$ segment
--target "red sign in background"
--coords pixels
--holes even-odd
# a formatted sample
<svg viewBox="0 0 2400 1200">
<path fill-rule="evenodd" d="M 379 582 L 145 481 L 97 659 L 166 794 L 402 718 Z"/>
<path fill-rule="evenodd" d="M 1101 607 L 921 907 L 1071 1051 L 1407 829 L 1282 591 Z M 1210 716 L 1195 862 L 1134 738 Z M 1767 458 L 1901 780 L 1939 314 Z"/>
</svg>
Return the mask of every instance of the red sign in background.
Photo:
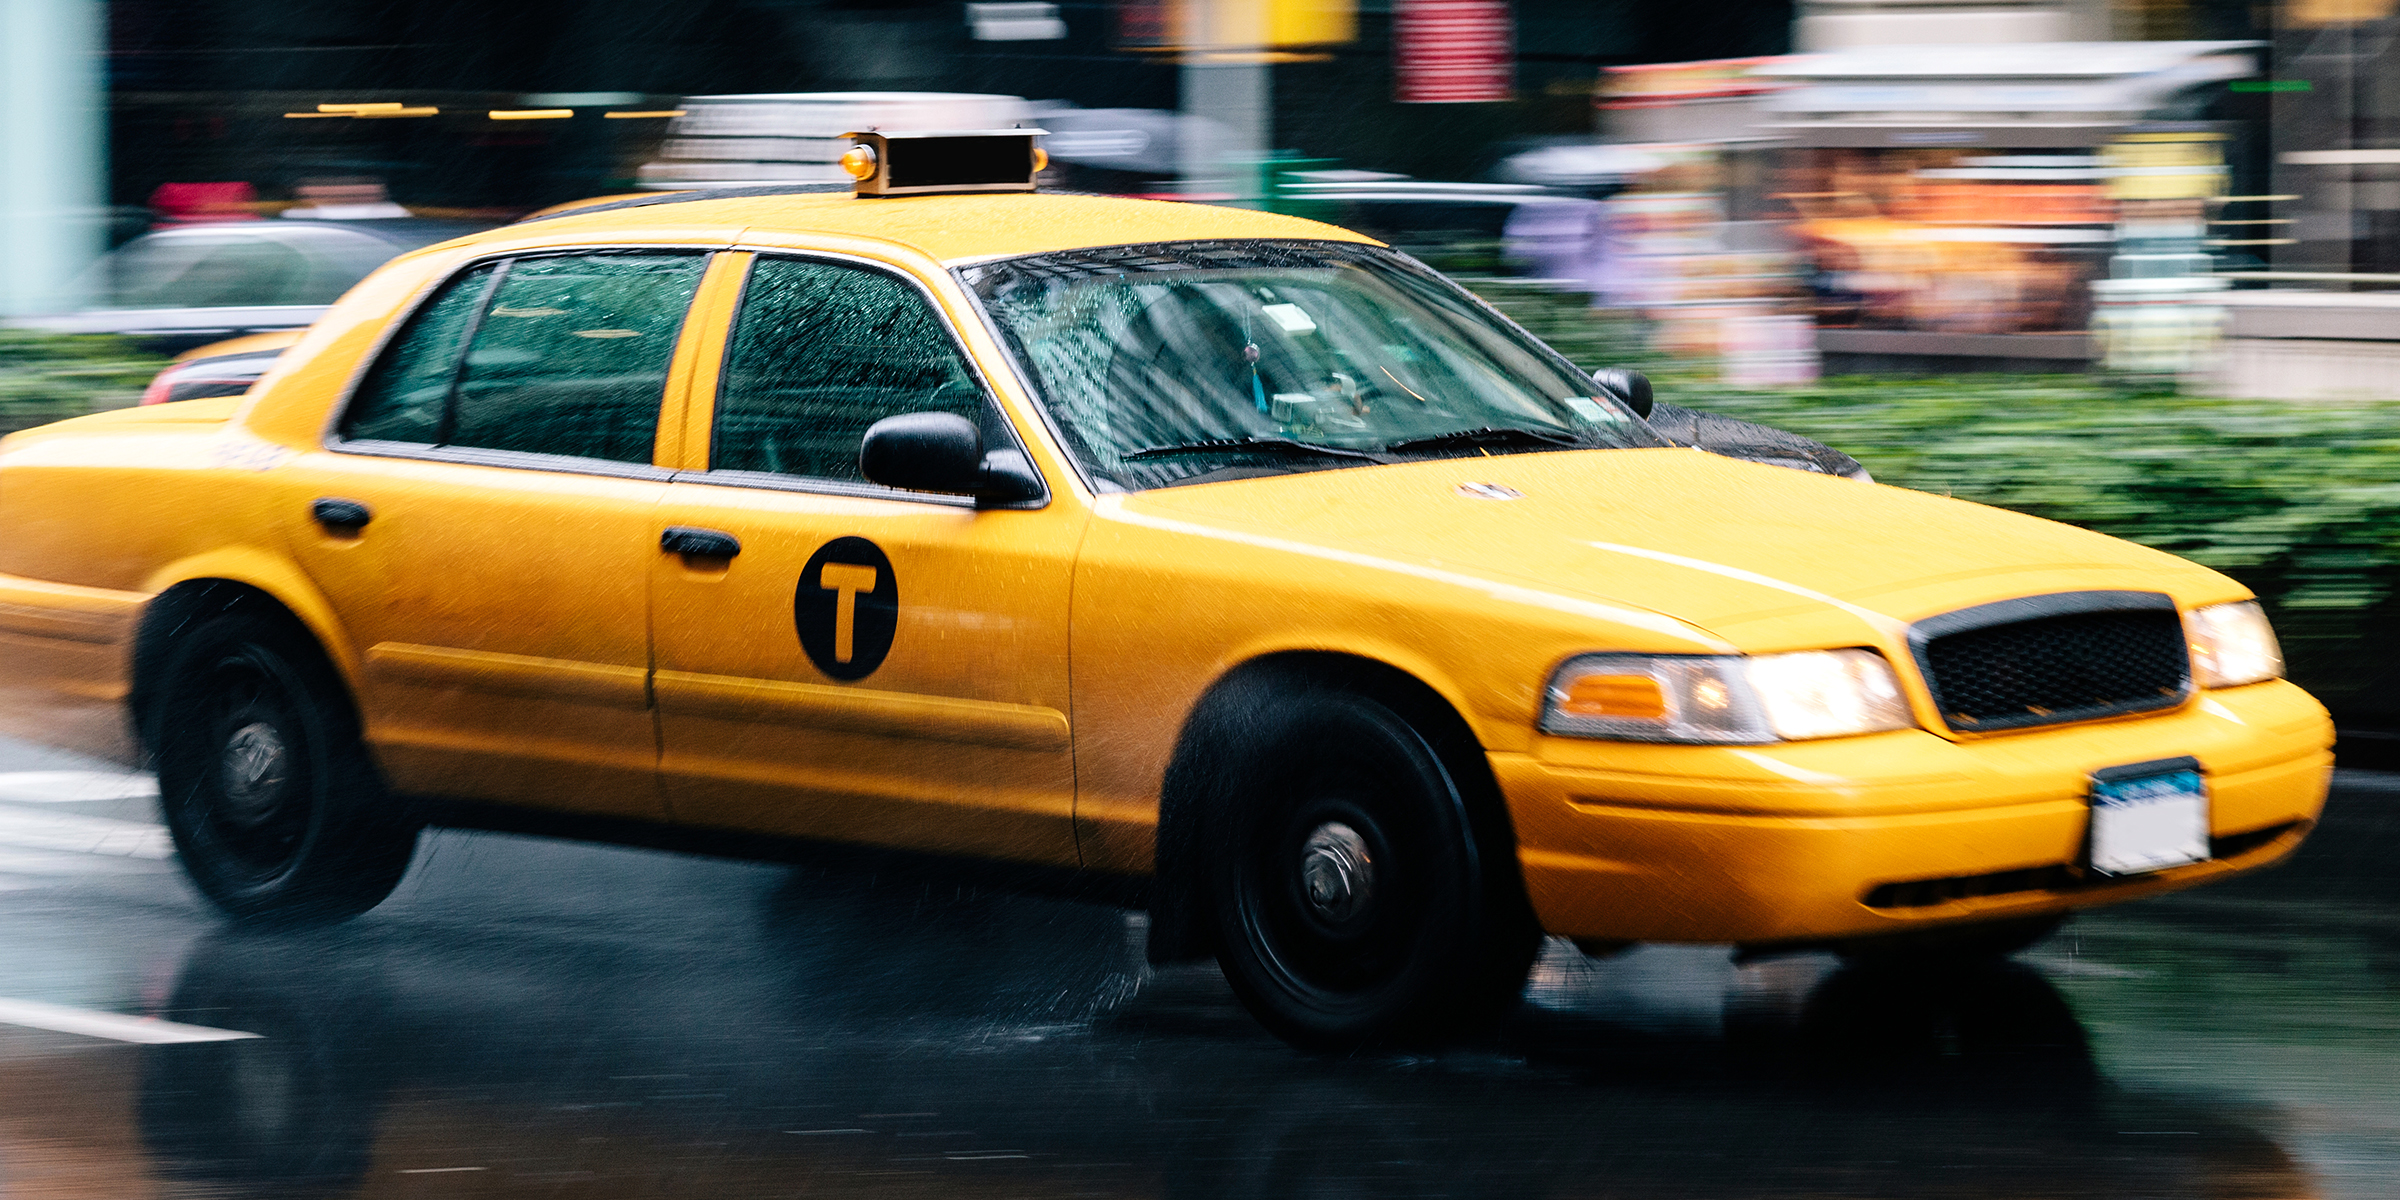
<svg viewBox="0 0 2400 1200">
<path fill-rule="evenodd" d="M 1513 83 L 1513 22 L 1507 0 L 1397 0 L 1395 7 L 1395 46 L 1396 101 L 1404 103 L 1441 103 L 1497 101 L 1511 99 Z"/>
<path fill-rule="evenodd" d="M 1147 49 L 1169 48 L 1175 44 L 1178 24 L 1171 0 L 1119 0 L 1116 7 L 1118 26 L 1118 42 L 1120 46 Z"/>
</svg>

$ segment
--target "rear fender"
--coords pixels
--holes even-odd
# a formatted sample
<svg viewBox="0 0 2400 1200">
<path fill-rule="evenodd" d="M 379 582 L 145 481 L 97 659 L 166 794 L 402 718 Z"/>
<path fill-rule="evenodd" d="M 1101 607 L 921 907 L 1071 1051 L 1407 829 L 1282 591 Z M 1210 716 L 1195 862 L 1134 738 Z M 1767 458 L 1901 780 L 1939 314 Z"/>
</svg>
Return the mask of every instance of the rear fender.
<svg viewBox="0 0 2400 1200">
<path fill-rule="evenodd" d="M 155 598 L 178 586 L 215 579 L 248 586 L 277 602 L 294 615 L 318 643 L 341 676 L 344 684 L 355 696 L 359 674 L 359 658 L 329 602 L 305 573 L 285 556 L 258 547 L 237 545 L 213 549 L 169 564 L 147 578 L 143 589 Z"/>
</svg>

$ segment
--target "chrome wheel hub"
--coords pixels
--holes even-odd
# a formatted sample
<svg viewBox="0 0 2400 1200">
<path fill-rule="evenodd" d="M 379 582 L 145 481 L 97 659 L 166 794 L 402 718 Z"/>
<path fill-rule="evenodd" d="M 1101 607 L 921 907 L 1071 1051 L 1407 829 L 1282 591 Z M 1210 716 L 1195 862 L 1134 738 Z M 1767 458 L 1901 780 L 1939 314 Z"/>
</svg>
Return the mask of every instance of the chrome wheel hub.
<svg viewBox="0 0 2400 1200">
<path fill-rule="evenodd" d="M 1373 864 L 1366 841 L 1350 826 L 1331 820 L 1314 829 L 1303 844 L 1300 868 L 1303 892 L 1309 906 L 1320 919 L 1337 924 L 1347 922 L 1362 913 L 1371 902 L 1373 890 Z"/>
<path fill-rule="evenodd" d="M 281 799 L 289 767 L 289 748 L 279 732 L 269 723 L 255 721 L 237 728 L 226 741 L 221 757 L 220 778 L 227 811 L 225 815 L 238 823 L 255 824 L 272 814 Z"/>
</svg>

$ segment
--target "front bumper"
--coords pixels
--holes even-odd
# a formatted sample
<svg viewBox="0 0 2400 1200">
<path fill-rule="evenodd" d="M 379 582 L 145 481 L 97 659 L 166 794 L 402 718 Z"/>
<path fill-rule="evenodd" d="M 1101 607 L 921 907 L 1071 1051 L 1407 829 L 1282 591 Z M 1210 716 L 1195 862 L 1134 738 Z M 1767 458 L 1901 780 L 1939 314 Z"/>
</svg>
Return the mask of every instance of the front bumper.
<svg viewBox="0 0 2400 1200">
<path fill-rule="evenodd" d="M 1549 933 L 1599 941 L 1802 943 L 1877 936 L 1946 924 L 2044 915 L 2157 894 L 2263 866 L 2291 852 L 2314 824 L 2330 781 L 2332 728 L 2322 708 L 2300 688 L 2280 681 L 2209 693 L 2171 713 L 1953 742 L 1922 730 L 1759 747 L 1664 746 L 1543 738 L 1528 752 L 1488 756 L 1514 821 L 1525 880 L 1536 915 Z M 2090 875 L 2081 866 L 2088 815 L 2086 791 L 2092 770 L 2185 755 L 2199 758 L 2209 787 L 2215 859 L 2121 880 Z"/>
</svg>

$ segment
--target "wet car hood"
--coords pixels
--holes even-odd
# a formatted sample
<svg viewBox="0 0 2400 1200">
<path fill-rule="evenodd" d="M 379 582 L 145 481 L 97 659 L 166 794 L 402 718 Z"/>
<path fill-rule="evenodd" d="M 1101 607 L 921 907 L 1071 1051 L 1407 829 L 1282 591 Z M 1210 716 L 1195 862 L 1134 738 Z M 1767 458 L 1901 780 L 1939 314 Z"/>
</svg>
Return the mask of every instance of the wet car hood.
<svg viewBox="0 0 2400 1200">
<path fill-rule="evenodd" d="M 1301 473 L 1154 490 L 1122 498 L 1126 514 L 1259 535 L 1334 551 L 1357 552 L 1651 610 L 1724 635 L 1747 623 L 1809 611 L 1838 612 L 1887 626 L 1990 600 L 2068 590 L 2125 588 L 2168 592 L 2187 605 L 2248 595 L 2237 583 L 2195 564 L 2118 539 L 2015 513 L 1919 492 L 1732 460 L 1686 448 L 1519 454 Z"/>
</svg>

